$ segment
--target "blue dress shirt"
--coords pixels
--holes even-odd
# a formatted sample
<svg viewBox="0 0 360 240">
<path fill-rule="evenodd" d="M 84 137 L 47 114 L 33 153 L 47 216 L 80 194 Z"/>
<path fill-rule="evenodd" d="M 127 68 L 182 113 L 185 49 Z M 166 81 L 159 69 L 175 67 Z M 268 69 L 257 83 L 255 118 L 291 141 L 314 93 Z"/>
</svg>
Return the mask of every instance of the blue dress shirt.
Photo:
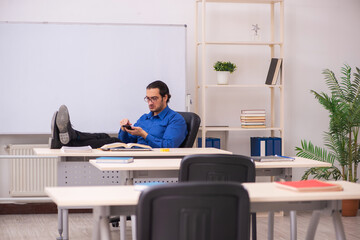
<svg viewBox="0 0 360 240">
<path fill-rule="evenodd" d="M 154 148 L 174 148 L 179 147 L 184 140 L 187 135 L 187 128 L 186 123 L 183 117 L 178 113 L 172 110 L 168 106 L 162 111 L 158 115 L 154 116 L 152 112 L 142 115 L 134 125 L 140 127 L 148 133 L 148 134 L 145 140 L 143 137 L 138 136 L 134 136 L 120 129 L 118 136 L 120 140 L 126 143 L 136 143 L 148 145 Z"/>
</svg>

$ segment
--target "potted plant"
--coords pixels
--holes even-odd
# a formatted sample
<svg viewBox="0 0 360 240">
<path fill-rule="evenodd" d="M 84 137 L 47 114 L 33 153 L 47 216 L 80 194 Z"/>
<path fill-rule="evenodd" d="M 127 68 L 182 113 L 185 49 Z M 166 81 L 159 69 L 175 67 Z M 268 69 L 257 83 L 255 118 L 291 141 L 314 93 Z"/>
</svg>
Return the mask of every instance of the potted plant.
<svg viewBox="0 0 360 240">
<path fill-rule="evenodd" d="M 217 71 L 217 80 L 218 84 L 223 85 L 229 84 L 228 83 L 231 72 L 232 74 L 236 69 L 236 65 L 230 62 L 225 62 L 217 61 L 213 66 L 215 71 Z"/>
<path fill-rule="evenodd" d="M 351 67 L 345 64 L 341 69 L 341 77 L 339 81 L 331 70 L 327 69 L 323 71 L 326 83 L 330 91 L 330 95 L 323 92 L 319 93 L 313 90 L 311 92 L 322 106 L 329 111 L 329 128 L 327 132 L 324 132 L 324 139 L 325 147 L 321 148 L 313 145 L 310 141 L 308 142 L 304 140 L 301 141 L 301 147 L 296 147 L 297 156 L 308 158 L 331 163 L 332 167 L 322 168 L 312 168 L 306 171 L 302 178 L 307 180 L 310 175 L 317 179 L 336 180 L 342 179 L 346 181 L 357 182 L 357 170 L 360 159 L 360 146 L 358 142 L 360 123 L 360 69 L 356 67 L 356 72 L 352 74 Z M 356 215 L 359 204 L 357 199 L 353 205 L 355 206 L 354 213 Z M 347 211 L 344 204 L 352 200 L 347 200 L 343 202 L 343 216 Z M 350 79 L 353 75 L 353 80 Z"/>
</svg>

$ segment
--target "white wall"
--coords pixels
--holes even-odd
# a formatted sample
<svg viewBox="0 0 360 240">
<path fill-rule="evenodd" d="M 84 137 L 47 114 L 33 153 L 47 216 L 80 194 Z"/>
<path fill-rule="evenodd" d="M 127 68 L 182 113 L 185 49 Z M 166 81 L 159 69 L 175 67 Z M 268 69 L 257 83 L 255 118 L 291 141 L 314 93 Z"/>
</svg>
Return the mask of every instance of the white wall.
<svg viewBox="0 0 360 240">
<path fill-rule="evenodd" d="M 321 91 L 327 91 L 321 73 L 323 69 L 329 68 L 338 73 L 344 62 L 354 67 L 360 65 L 360 33 L 357 27 L 360 20 L 360 0 L 285 0 L 285 64 L 284 68 L 286 80 L 285 127 L 285 154 L 294 155 L 294 147 L 299 145 L 301 139 L 312 140 L 314 144 L 322 145 L 322 134 L 327 128 L 328 121 L 327 114 L 316 101 L 310 93 L 310 89 Z M 100 0 L 0 0 L 0 21 L 38 21 L 63 22 L 129 23 L 188 24 L 188 49 L 187 74 L 188 84 L 194 93 L 194 79 L 195 47 L 194 42 L 195 0 L 108 0 L 104 1 Z M 219 39 L 222 34 L 233 37 L 238 37 L 237 33 L 243 28 L 236 29 L 236 20 L 246 21 L 249 27 L 256 22 L 262 27 L 262 36 L 267 37 L 266 22 L 268 18 L 264 9 L 254 15 L 250 15 L 251 7 L 242 14 L 237 14 L 236 7 L 221 6 L 216 11 L 210 9 L 211 17 L 208 22 L 221 26 L 214 32 L 209 31 L 208 37 Z M 241 79 L 242 73 L 252 70 L 251 65 L 260 64 L 262 70 L 253 74 L 258 77 L 267 72 L 267 62 L 258 62 L 244 54 L 242 49 L 236 54 L 229 50 L 225 51 L 230 59 L 238 64 L 239 70 L 233 77 Z M 249 138 L 251 134 L 229 133 L 229 150 L 239 153 L 248 154 L 249 150 Z M 233 109 L 239 102 L 246 103 L 241 97 L 233 100 L 234 104 L 216 106 L 217 100 L 237 93 L 231 93 L 227 95 L 220 91 L 215 93 L 214 102 L 215 106 L 231 113 Z M 229 118 L 217 113 L 211 114 L 208 123 L 219 124 L 225 122 L 232 123 Z M 29 142 L 28 135 L 26 140 L 21 136 L 1 136 L 0 144 L 15 142 Z M 0 196 L 6 195 L 6 182 L 1 185 Z M 39 141 L 47 142 L 47 136 L 34 136 Z M 260 99 L 245 106 L 252 107 L 262 103 Z M 233 24 L 229 27 L 219 24 L 228 21 Z M 301 171 L 296 171 L 295 179 L 299 178 Z M 213 77 L 213 71 L 209 68 L 208 76 Z M 2 171 L 6 171 L 4 166 L 0 165 Z M 257 94 L 250 90 L 248 94 Z M 222 16 L 221 11 L 227 12 Z M 255 55 L 260 54 L 255 51 Z"/>
</svg>

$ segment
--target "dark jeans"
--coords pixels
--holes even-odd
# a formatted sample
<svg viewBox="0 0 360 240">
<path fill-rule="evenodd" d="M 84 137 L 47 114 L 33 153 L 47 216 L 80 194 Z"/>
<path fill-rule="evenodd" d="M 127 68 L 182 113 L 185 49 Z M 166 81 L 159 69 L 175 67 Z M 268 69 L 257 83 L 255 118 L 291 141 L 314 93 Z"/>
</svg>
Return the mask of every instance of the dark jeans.
<svg viewBox="0 0 360 240">
<path fill-rule="evenodd" d="M 110 137 L 108 134 L 104 133 L 90 133 L 80 132 L 76 130 L 75 129 L 76 137 L 75 139 L 75 135 L 67 145 L 68 146 L 85 146 L 89 145 L 93 148 L 98 148 L 106 144 L 118 142 L 121 142 L 121 140 L 115 137 Z"/>
</svg>

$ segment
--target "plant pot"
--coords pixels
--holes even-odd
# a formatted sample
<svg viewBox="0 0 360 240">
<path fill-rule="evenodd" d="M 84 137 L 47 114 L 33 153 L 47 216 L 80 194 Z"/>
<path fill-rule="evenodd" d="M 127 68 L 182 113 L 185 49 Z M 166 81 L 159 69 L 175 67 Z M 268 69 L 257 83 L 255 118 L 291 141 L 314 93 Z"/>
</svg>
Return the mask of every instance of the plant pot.
<svg viewBox="0 0 360 240">
<path fill-rule="evenodd" d="M 228 71 L 217 71 L 217 84 L 222 85 L 227 85 L 230 77 L 230 72 Z"/>
<path fill-rule="evenodd" d="M 349 200 L 342 200 L 342 216 L 346 217 L 355 216 L 356 216 L 358 211 L 359 205 L 359 200 L 353 199 Z"/>
</svg>

